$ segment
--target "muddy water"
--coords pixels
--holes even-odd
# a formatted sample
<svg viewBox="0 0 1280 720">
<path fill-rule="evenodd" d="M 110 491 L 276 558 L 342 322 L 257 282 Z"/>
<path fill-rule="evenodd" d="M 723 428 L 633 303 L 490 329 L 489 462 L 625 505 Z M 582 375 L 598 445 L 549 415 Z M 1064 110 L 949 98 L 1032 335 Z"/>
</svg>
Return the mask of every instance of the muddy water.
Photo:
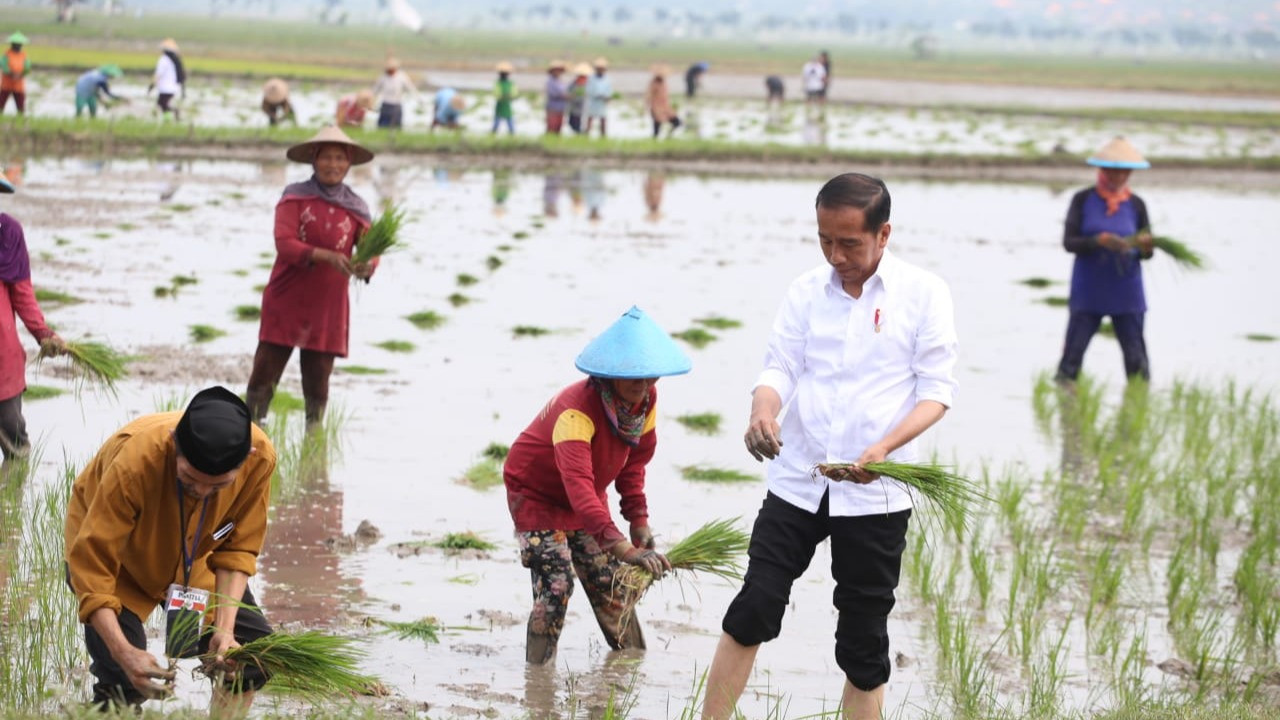
<svg viewBox="0 0 1280 720">
<path fill-rule="evenodd" d="M 372 284 L 353 289 L 350 363 L 388 369 L 383 376 L 334 375 L 333 400 L 349 410 L 342 459 L 302 494 L 275 508 L 270 544 L 254 586 L 272 618 L 361 634 L 360 617 L 408 620 L 430 615 L 455 628 L 430 648 L 375 635 L 368 667 L 394 688 L 396 709 L 431 707 L 432 717 L 518 716 L 522 707 L 602 706 L 612 686 L 637 684 L 637 719 L 677 716 L 714 652 L 720 617 L 735 589 L 710 581 L 664 582 L 640 606 L 649 651 L 611 655 L 599 637 L 584 597 L 575 598 L 554 670 L 527 671 L 522 658 L 529 579 L 518 563 L 502 491 L 479 492 L 455 482 L 489 442 L 510 442 L 556 389 L 579 378 L 571 360 L 593 334 L 635 302 L 672 332 L 714 313 L 744 322 L 693 355 L 694 372 L 660 382 L 659 448 L 648 475 L 650 507 L 660 543 L 675 540 L 712 518 L 753 516 L 764 494 L 762 482 L 725 486 L 684 482 L 678 467 L 701 462 L 763 475 L 741 446 L 740 435 L 768 327 L 788 281 L 822 260 L 814 239 L 812 199 L 822 179 L 758 181 L 563 167 L 536 174 L 381 161 L 349 178 L 366 200 L 401 200 L 419 218 L 408 234 L 413 249 L 387 259 Z M 70 159 L 28 161 L 23 187 L 2 206 L 26 224 L 36 285 L 73 292 L 88 302 L 45 311 L 66 338 L 94 333 L 122 349 L 151 356 L 137 365 L 149 375 L 125 382 L 118 401 L 90 394 L 27 404 L 28 425 L 49 444 L 44 457 L 83 459 L 123 420 L 214 380 L 240 388 L 258 327 L 233 319 L 232 307 L 256 303 L 270 263 L 272 206 L 284 183 L 306 177 L 305 167 L 224 162 L 166 164 Z M 1060 448 L 1046 446 L 1032 427 L 1030 393 L 1033 377 L 1055 364 L 1067 317 L 1037 300 L 1065 293 L 1071 263 L 1058 242 L 1071 187 L 927 182 L 888 176 L 894 196 L 893 250 L 945 277 L 953 291 L 962 346 L 958 405 L 925 444 L 963 466 L 1020 464 L 1033 474 L 1056 463 Z M 1213 261 L 1212 271 L 1190 275 L 1161 257 L 1146 265 L 1149 346 L 1156 383 L 1228 376 L 1273 387 L 1280 344 L 1248 342 L 1246 332 L 1280 334 L 1280 305 L 1271 278 L 1280 250 L 1261 229 L 1274 226 L 1280 191 L 1137 185 L 1150 208 L 1155 229 L 1192 243 Z M 793 717 L 835 706 L 842 681 L 830 650 L 834 621 L 825 547 L 795 589 L 781 639 L 763 648 L 742 708 L 758 718 L 783 694 Z M 891 627 L 895 652 L 926 660 L 933 653 L 910 590 L 904 588 Z M 432 549 L 402 557 L 390 545 L 474 530 L 500 545 L 488 556 L 451 556 Z M 894 713 L 932 706 L 931 677 L 917 662 L 895 671 L 888 699 Z M 1086 359 L 1086 370 L 1117 384 L 1122 370 L 1116 344 L 1099 336 Z M 352 550 L 330 549 L 321 543 L 367 519 L 382 529 L 382 541 Z M 690 434 L 673 420 L 680 413 L 722 413 L 725 429 L 716 438 Z M 218 326 L 229 335 L 198 347 L 187 343 L 187 326 L 196 322 Z M 402 316 L 433 309 L 449 319 L 436 331 L 419 331 Z M 179 272 L 200 278 L 173 298 L 154 297 Z M 417 351 L 398 355 L 372 345 L 389 339 L 412 340 Z M 539 338 L 513 338 L 515 325 L 538 325 L 555 331 Z M 1032 275 L 1053 279 L 1053 288 L 1033 291 L 1016 282 Z M 456 291 L 475 300 L 455 310 L 445 299 Z M 286 372 L 285 388 L 299 393 L 296 363 Z M 47 368 L 30 381 L 66 385 Z M 479 278 L 473 287 L 456 286 L 459 272 Z M 485 265 L 491 255 L 504 261 L 494 272 Z"/>
<path fill-rule="evenodd" d="M 1280 153 L 1280 137 L 1272 128 L 1250 129 L 1123 121 L 1070 121 L 1048 116 L 1012 115 L 940 108 L 911 99 L 906 107 L 832 105 L 822 114 L 808 111 L 797 101 L 768 113 L 761 102 L 713 98 L 686 103 L 673 84 L 673 98 L 685 123 L 674 139 L 693 137 L 716 141 L 822 146 L 835 149 L 918 154 L 1042 155 L 1054 152 L 1088 153 L 1115 134 L 1125 134 L 1149 155 L 1163 157 L 1208 158 L 1267 157 Z M 181 105 L 185 121 L 202 126 L 266 126 L 266 118 L 260 111 L 260 85 L 224 80 L 194 85 Z M 618 85 L 627 96 L 611 103 L 608 132 L 615 138 L 645 138 L 653 133 L 649 116 L 640 99 L 644 89 Z M 311 127 L 330 122 L 338 95 L 357 89 L 298 83 L 291 94 L 300 122 Z M 491 82 L 475 77 L 432 76 L 432 83 L 458 80 L 471 105 L 462 122 L 469 133 L 488 133 L 492 122 Z M 31 113 L 38 116 L 69 117 L 73 116 L 73 77 L 54 75 L 31 91 Z M 532 79 L 521 85 L 527 94 L 514 103 L 516 134 L 532 138 L 543 133 L 542 81 Z M 129 104 L 101 111 L 101 117 L 155 118 L 155 96 L 144 96 L 139 86 L 127 80 L 118 82 L 115 91 L 132 99 Z M 409 96 L 404 107 L 405 128 L 424 132 L 431 123 L 432 95 Z M 1195 108 L 1213 107 L 1211 102 L 1197 98 Z M 375 111 L 366 120 L 366 127 L 375 126 Z M 1017 103 L 997 102 L 1000 107 Z"/>
</svg>

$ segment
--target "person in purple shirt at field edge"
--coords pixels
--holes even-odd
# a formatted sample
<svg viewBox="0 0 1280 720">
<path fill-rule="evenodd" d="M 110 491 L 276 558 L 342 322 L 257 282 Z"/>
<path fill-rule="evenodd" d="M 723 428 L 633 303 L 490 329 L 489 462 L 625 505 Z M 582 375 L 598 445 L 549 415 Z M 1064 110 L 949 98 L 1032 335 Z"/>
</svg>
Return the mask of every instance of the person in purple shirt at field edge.
<svg viewBox="0 0 1280 720">
<path fill-rule="evenodd" d="M 1063 243 L 1066 250 L 1075 254 L 1069 302 L 1070 313 L 1063 353 L 1056 375 L 1058 382 L 1071 383 L 1078 377 L 1085 353 L 1104 316 L 1110 316 L 1123 355 L 1126 377 L 1149 379 L 1149 364 L 1143 331 L 1146 306 L 1140 262 L 1153 256 L 1153 242 L 1145 202 L 1128 188 L 1128 181 L 1133 170 L 1150 168 L 1150 164 L 1124 137 L 1116 137 L 1086 161 L 1099 169 L 1096 184 L 1077 192 L 1072 198 L 1065 225 Z"/>
</svg>

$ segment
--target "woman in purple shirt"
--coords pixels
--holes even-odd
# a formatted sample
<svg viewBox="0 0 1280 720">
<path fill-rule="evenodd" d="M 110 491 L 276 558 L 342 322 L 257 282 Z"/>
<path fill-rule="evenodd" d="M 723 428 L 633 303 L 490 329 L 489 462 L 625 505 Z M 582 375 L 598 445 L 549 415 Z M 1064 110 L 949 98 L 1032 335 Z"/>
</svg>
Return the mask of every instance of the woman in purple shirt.
<svg viewBox="0 0 1280 720">
<path fill-rule="evenodd" d="M 1151 258 L 1153 249 L 1149 218 L 1144 201 L 1129 190 L 1128 181 L 1133 170 L 1151 166 L 1126 139 L 1118 136 L 1086 161 L 1099 169 L 1096 185 L 1077 192 L 1072 198 L 1065 225 L 1063 242 L 1065 249 L 1075 255 L 1069 302 L 1070 313 L 1064 349 L 1056 376 L 1059 381 L 1074 381 L 1078 376 L 1085 353 L 1104 316 L 1111 318 L 1123 354 L 1126 376 L 1149 379 L 1149 365 L 1143 332 L 1146 307 L 1140 261 Z"/>
</svg>

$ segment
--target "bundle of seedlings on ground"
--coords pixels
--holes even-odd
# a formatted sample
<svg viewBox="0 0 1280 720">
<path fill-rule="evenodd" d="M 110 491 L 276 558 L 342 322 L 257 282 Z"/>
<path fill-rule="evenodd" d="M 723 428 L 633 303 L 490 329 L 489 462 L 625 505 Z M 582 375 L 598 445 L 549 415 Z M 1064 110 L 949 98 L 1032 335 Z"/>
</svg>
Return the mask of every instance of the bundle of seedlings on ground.
<svg viewBox="0 0 1280 720">
<path fill-rule="evenodd" d="M 322 700 L 364 693 L 377 682 L 375 678 L 360 672 L 358 666 L 366 653 L 357 646 L 357 638 L 333 636 L 314 631 L 305 631 L 298 633 L 276 632 L 227 651 L 224 656 L 240 665 L 257 667 L 271 676 L 268 687 L 274 690 L 317 700 Z M 212 661 L 212 657 L 205 657 L 207 663 Z"/>
<path fill-rule="evenodd" d="M 401 640 L 415 640 L 420 641 L 425 645 L 439 642 L 438 634 L 445 628 L 433 617 L 425 617 L 415 621 L 394 621 L 370 618 L 371 622 L 384 628 L 383 632 L 394 635 Z"/>
<path fill-rule="evenodd" d="M 118 381 L 126 375 L 126 357 L 104 344 L 90 341 L 65 342 L 65 354 L 70 360 L 73 374 L 78 382 L 88 382 L 101 386 L 114 393 Z M 37 360 L 41 361 L 50 356 L 43 348 Z"/>
<path fill-rule="evenodd" d="M 682 571 L 711 574 L 731 581 L 740 581 L 744 569 L 740 560 L 749 547 L 750 535 L 736 527 L 737 518 L 709 522 L 670 548 L 665 554 L 674 571 Z M 615 583 L 627 591 L 625 615 L 630 616 L 639 600 L 656 579 L 651 573 L 639 566 L 625 565 L 615 575 Z"/>
<path fill-rule="evenodd" d="M 1181 267 L 1193 269 L 1204 269 L 1204 261 L 1203 257 L 1184 243 L 1174 238 L 1166 236 L 1152 236 L 1153 247 L 1168 255 Z M 1139 233 L 1125 238 L 1130 244 L 1136 246 Z"/>
<path fill-rule="evenodd" d="M 388 252 L 402 248 L 403 244 L 400 238 L 400 233 L 406 221 L 406 213 L 400 206 L 392 206 L 384 211 L 370 226 L 368 230 L 357 242 L 351 261 L 353 265 L 370 262 Z"/>
<path fill-rule="evenodd" d="M 990 501 L 989 497 L 970 480 L 938 465 L 906 463 L 888 460 L 862 465 L 860 469 L 898 481 L 914 494 L 919 494 L 937 508 L 949 527 L 966 528 L 971 515 L 979 503 Z M 838 481 L 852 481 L 858 465 L 851 463 L 825 463 L 814 466 L 814 473 Z"/>
</svg>

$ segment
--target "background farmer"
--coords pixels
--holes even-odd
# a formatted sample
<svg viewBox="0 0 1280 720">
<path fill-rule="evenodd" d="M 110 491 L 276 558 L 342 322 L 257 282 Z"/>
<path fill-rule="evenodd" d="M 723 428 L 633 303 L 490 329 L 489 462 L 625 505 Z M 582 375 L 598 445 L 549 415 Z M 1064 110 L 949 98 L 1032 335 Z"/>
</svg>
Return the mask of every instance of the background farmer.
<svg viewBox="0 0 1280 720">
<path fill-rule="evenodd" d="M 567 87 L 561 79 L 565 70 L 565 62 L 558 60 L 553 60 L 548 67 L 548 77 L 545 85 L 546 103 L 546 134 L 553 135 L 559 135 L 562 129 L 565 113 L 567 109 L 569 97 Z"/>
<path fill-rule="evenodd" d="M 340 127 L 362 127 L 367 112 L 374 107 L 374 96 L 372 91 L 365 89 L 354 94 L 341 97 L 338 102 L 335 113 L 335 122 Z"/>
<path fill-rule="evenodd" d="M 514 82 L 510 78 L 513 68 L 511 64 L 505 61 L 497 64 L 496 69 L 498 76 L 495 86 L 495 106 L 493 123 L 491 133 L 496 134 L 501 123 L 506 123 L 509 135 L 514 135 L 513 102 L 517 92 Z"/>
<path fill-rule="evenodd" d="M 1110 316 L 1122 352 L 1126 376 L 1149 379 L 1149 362 L 1144 338 L 1145 298 L 1140 261 L 1152 257 L 1153 244 L 1145 201 L 1130 191 L 1128 183 L 1132 170 L 1151 166 L 1126 139 L 1118 136 L 1087 160 L 1088 164 L 1099 168 L 1094 186 L 1079 191 L 1072 198 L 1064 227 L 1063 244 L 1068 252 L 1075 254 L 1069 303 L 1070 312 L 1063 352 L 1056 375 L 1058 381 L 1073 381 L 1078 377 L 1085 353 L 1104 316 Z"/>
<path fill-rule="evenodd" d="M 443 87 L 438 90 L 434 99 L 432 130 L 438 126 L 453 130 L 461 130 L 460 119 L 466 105 L 465 98 L 452 87 Z"/>
<path fill-rule="evenodd" d="M 95 682 L 93 700 L 98 705 L 134 705 L 168 694 L 158 681 L 174 677 L 147 650 L 143 621 L 176 585 L 211 592 L 212 628 L 199 642 L 198 654 L 219 654 L 272 632 L 246 584 L 255 571 L 266 533 L 270 480 L 276 464 L 276 452 L 264 433 L 251 423 L 245 403 L 223 387 L 212 387 L 195 394 L 184 413 L 168 412 L 143 416 L 123 427 L 107 440 L 74 482 L 65 527 L 65 555 L 69 583 L 76 595 Z M 246 708 L 267 677 L 255 667 L 245 667 L 234 687 L 239 696 L 215 687 L 213 709 Z M 218 601 L 217 596 L 239 600 L 245 607 Z"/>
<path fill-rule="evenodd" d="M 18 116 L 25 114 L 25 77 L 30 71 L 30 65 L 23 48 L 29 41 L 22 32 L 16 31 L 8 37 L 9 48 L 0 57 L 0 115 L 5 111 L 9 98 L 13 97 Z"/>
<path fill-rule="evenodd" d="M 585 134 L 589 136 L 594 123 L 598 122 L 601 137 L 607 137 L 607 108 L 613 94 L 612 86 L 606 76 L 608 64 L 606 58 L 597 58 L 594 62 L 594 74 L 587 82 L 585 88 L 585 112 L 587 121 Z"/>
<path fill-rule="evenodd" d="M 634 617 L 621 627 L 625 596 L 614 589 L 613 578 L 621 562 L 640 566 L 658 575 L 671 567 L 666 558 L 655 551 L 644 488 L 645 468 L 656 450 L 656 380 L 662 376 L 688 373 L 692 363 L 669 336 L 638 308 L 632 308 L 584 349 L 574 364 L 590 377 L 565 388 L 550 401 L 513 444 L 503 469 L 508 501 L 521 549 L 521 563 L 530 569 L 534 602 L 527 627 L 526 662 L 540 664 L 554 657 L 577 572 L 607 643 L 614 649 L 645 647 L 639 623 Z M 611 516 L 606 489 L 616 484 L 623 516 L 630 522 L 629 540 L 618 530 Z"/>
<path fill-rule="evenodd" d="M 161 42 L 162 53 L 158 59 L 151 84 L 148 88 L 149 93 L 153 87 L 157 92 L 157 105 L 162 115 L 172 112 L 175 119 L 180 119 L 180 111 L 176 106 L 172 106 L 175 95 L 185 98 L 185 89 L 186 73 L 177 43 L 171 38 L 167 38 Z"/>
<path fill-rule="evenodd" d="M 107 64 L 93 70 L 88 71 L 79 76 L 75 85 L 75 114 L 77 118 L 81 116 L 82 111 L 87 108 L 91 117 L 96 117 L 100 92 L 107 99 L 124 102 L 128 102 L 125 98 L 112 94 L 108 83 L 112 79 L 121 77 L 123 73 L 117 65 Z"/>
<path fill-rule="evenodd" d="M 893 606 L 912 500 L 905 488 L 858 469 L 855 483 L 835 482 L 813 472 L 816 463 L 853 461 L 860 465 L 892 457 L 905 463 L 916 459 L 914 439 L 939 420 L 953 402 L 957 345 L 950 292 L 941 278 L 901 261 L 887 250 L 891 201 L 887 188 L 876 178 L 852 173 L 834 177 L 820 191 L 816 200 L 818 236 L 826 263 L 793 280 L 774 322 L 763 368 L 753 392 L 746 448 L 758 461 L 768 457 L 768 492 L 753 528 L 744 585 L 725 613 L 722 636 L 707 678 L 703 718 L 730 718 L 761 644 L 778 636 L 794 582 L 807 568 L 818 544 L 829 537 L 837 623 L 834 659 L 846 676 L 842 700 L 844 719 L 879 720 L 890 669 L 887 618 Z M 789 409 L 780 427 L 777 420 L 784 407 Z"/>
<path fill-rule="evenodd" d="M 405 94 L 416 92 L 416 88 L 406 73 L 402 71 L 399 59 L 392 57 L 387 59 L 383 74 L 374 86 L 373 93 L 380 99 L 379 114 L 377 124 L 378 128 L 399 129 L 403 125 L 403 99 Z"/>
<path fill-rule="evenodd" d="M 574 78 L 568 87 L 569 98 L 568 109 L 568 124 L 575 134 L 582 134 L 584 127 L 582 121 L 586 110 L 587 98 L 587 85 L 592 72 L 590 65 L 583 63 L 578 63 L 574 68 Z"/>
<path fill-rule="evenodd" d="M 314 172 L 308 181 L 288 185 L 276 206 L 274 231 L 277 256 L 263 295 L 259 341 L 245 396 L 255 422 L 265 417 L 275 388 L 295 347 L 300 348 L 302 383 L 307 424 L 321 423 L 328 400 L 329 381 L 336 357 L 347 357 L 349 329 L 349 287 L 351 275 L 368 280 L 378 263 L 353 265 L 350 260 L 354 246 L 372 221 L 365 201 L 343 182 L 351 166 L 371 162 L 373 154 L 350 139 L 337 127 L 327 126 L 310 139 L 287 150 L 288 160 L 312 165 Z"/>
<path fill-rule="evenodd" d="M 46 324 L 31 283 L 30 264 L 23 228 L 15 218 L 0 211 L 0 448 L 6 461 L 18 457 L 25 457 L 29 450 L 29 442 L 22 410 L 22 395 L 26 388 L 25 377 L 26 354 L 18 335 L 15 314 L 46 352 L 61 353 L 64 343 Z M 0 173 L 0 194 L 14 193 L 14 186 Z"/>
<path fill-rule="evenodd" d="M 267 115 L 269 124 L 273 127 L 283 120 L 288 120 L 296 124 L 296 115 L 289 98 L 289 88 L 287 82 L 280 78 L 271 78 L 264 85 L 263 90 L 262 111 Z"/>
<path fill-rule="evenodd" d="M 671 104 L 666 77 L 670 70 L 667 66 L 659 64 L 651 68 L 652 76 L 646 92 L 645 102 L 653 123 L 653 137 L 657 139 L 664 124 L 669 124 L 668 137 L 682 124 Z"/>
</svg>

